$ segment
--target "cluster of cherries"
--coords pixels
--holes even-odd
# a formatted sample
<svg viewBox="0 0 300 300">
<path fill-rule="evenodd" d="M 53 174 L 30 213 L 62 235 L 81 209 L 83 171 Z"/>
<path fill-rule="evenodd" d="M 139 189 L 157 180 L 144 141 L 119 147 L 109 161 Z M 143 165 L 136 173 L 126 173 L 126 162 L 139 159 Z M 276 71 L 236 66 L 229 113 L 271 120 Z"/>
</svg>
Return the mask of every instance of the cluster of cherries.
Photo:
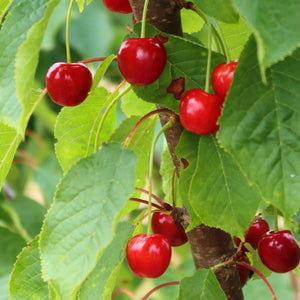
<svg viewBox="0 0 300 300">
<path fill-rule="evenodd" d="M 300 249 L 290 230 L 274 231 L 270 231 L 268 223 L 263 218 L 259 217 L 252 222 L 245 234 L 245 241 L 243 242 L 236 236 L 232 237 L 239 250 L 241 259 L 247 262 L 249 261 L 245 253 L 250 251 L 244 246 L 244 242 L 250 244 L 253 249 L 258 251 L 259 256 L 264 265 L 272 271 L 278 273 L 285 273 L 294 269 L 298 266 L 300 259 Z M 246 283 L 249 277 L 250 271 L 243 266 L 239 265 L 240 278 L 242 286 Z"/>
<path fill-rule="evenodd" d="M 126 253 L 127 261 L 130 268 L 135 275 L 142 278 L 156 278 L 162 275 L 168 267 L 171 259 L 171 247 L 181 246 L 187 242 L 187 236 L 182 228 L 177 227 L 172 216 L 161 212 L 155 212 L 152 216 L 151 222 L 153 234 L 140 234 L 133 237 L 129 242 L 127 246 Z"/>
</svg>

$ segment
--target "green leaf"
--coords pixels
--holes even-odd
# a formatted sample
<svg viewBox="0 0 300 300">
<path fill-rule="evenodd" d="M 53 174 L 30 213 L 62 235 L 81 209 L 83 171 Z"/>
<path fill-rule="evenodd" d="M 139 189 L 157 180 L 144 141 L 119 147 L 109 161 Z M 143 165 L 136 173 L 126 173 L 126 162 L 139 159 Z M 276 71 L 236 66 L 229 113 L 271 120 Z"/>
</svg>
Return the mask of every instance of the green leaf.
<svg viewBox="0 0 300 300">
<path fill-rule="evenodd" d="M 16 258 L 19 253 L 25 245 L 26 243 L 20 236 L 4 228 L 0 228 L 0 276 L 6 274 L 12 270 L 14 262 L 16 261 Z"/>
<path fill-rule="evenodd" d="M 101 256 L 98 261 L 97 265 L 89 275 L 87 281 L 83 284 L 79 293 L 79 299 L 88 300 L 101 299 L 105 299 L 109 300 L 112 298 L 112 294 L 120 267 L 124 259 L 125 255 L 125 251 L 128 240 L 133 230 L 133 226 L 126 222 L 121 222 L 117 227 L 115 236 L 110 245 L 106 248 Z"/>
<path fill-rule="evenodd" d="M 198 217 L 198 224 L 203 223 L 212 227 L 217 227 L 238 236 L 243 236 L 245 231 L 256 212 L 261 199 L 256 188 L 249 186 L 247 181 L 230 155 L 220 148 L 216 140 L 211 134 L 207 136 L 202 136 L 198 138 L 198 143 L 189 143 L 189 147 L 194 147 L 198 149 L 195 167 L 192 177 L 186 178 L 184 172 L 181 176 L 180 181 L 180 190 L 182 198 L 192 206 Z M 189 180 L 188 186 L 185 184 Z"/>
<path fill-rule="evenodd" d="M 100 87 L 96 89 L 94 94 L 89 96 L 82 104 L 74 107 L 64 107 L 58 116 L 55 131 L 55 135 L 58 140 L 55 146 L 57 156 L 61 166 L 65 173 L 72 165 L 73 165 L 82 158 L 87 156 L 94 152 L 94 145 L 99 124 L 103 115 L 103 110 L 109 105 L 108 100 L 113 100 L 109 97 L 109 93 L 104 88 Z M 115 106 L 114 106 L 104 123 L 100 136 L 100 142 L 106 141 L 112 133 L 116 125 L 116 121 Z"/>
<path fill-rule="evenodd" d="M 190 180 L 195 172 L 196 168 L 197 161 L 198 149 L 199 136 L 198 136 L 187 131 L 184 131 L 181 136 L 180 140 L 176 148 L 176 153 L 179 159 L 183 159 L 188 162 L 188 167 L 184 168 L 184 166 L 182 165 L 179 182 L 179 189 L 182 196 L 182 200 L 190 215 L 191 219 L 190 224 L 187 230 L 191 229 L 199 225 L 199 218 L 196 212 L 188 199 L 188 197 L 184 197 L 184 193 L 188 191 L 181 192 L 181 188 L 186 190 L 190 183 Z"/>
<path fill-rule="evenodd" d="M 299 32 L 300 24 L 300 2 L 292 0 L 283 1 L 277 0 L 270 1 L 266 0 L 247 0 L 232 0 L 237 10 L 247 21 L 252 28 L 255 35 L 258 46 L 258 55 L 260 64 L 263 71 L 268 67 L 282 59 L 293 51 L 300 43 L 300 36 Z"/>
<path fill-rule="evenodd" d="M 40 256 L 38 246 L 38 237 L 36 237 L 19 255 L 12 273 L 9 285 L 9 300 L 30 299 L 34 299 L 45 300 L 50 299 L 49 296 L 48 283 L 43 281 L 41 271 L 41 267 Z"/>
<path fill-rule="evenodd" d="M 256 53 L 257 53 L 255 41 L 252 37 L 244 51 L 237 67 L 232 85 L 228 95 L 220 122 L 220 142 L 234 157 L 250 182 L 258 186 L 265 201 L 269 204 L 271 203 L 279 209 L 285 217 L 289 218 L 299 210 L 298 196 L 300 192 L 300 160 L 299 141 L 300 119 L 300 48 L 284 60 L 266 71 L 268 85 L 264 85 L 260 80 L 260 73 Z"/>
<path fill-rule="evenodd" d="M 54 202 L 47 214 L 42 231 L 40 242 L 43 278 L 51 283 L 57 294 L 63 299 L 75 299 L 76 293 L 80 286 L 96 265 L 99 256 L 113 239 L 118 215 L 134 190 L 136 157 L 132 151 L 124 148 L 117 144 L 105 145 L 95 154 L 83 159 L 70 169 L 59 185 Z"/>
<path fill-rule="evenodd" d="M 77 4 L 79 8 L 80 13 L 81 12 L 84 10 L 85 1 L 87 5 L 91 2 L 93 1 L 91 0 L 76 0 Z"/>
<path fill-rule="evenodd" d="M 0 120 L 5 124 L 15 129 L 20 133 L 24 132 L 26 126 L 29 112 L 28 106 L 31 106 L 31 90 L 33 86 L 36 66 L 37 66 L 40 47 L 49 17 L 54 8 L 59 1 L 57 0 L 47 0 L 27 1 L 23 0 L 11 10 L 0 32 Z"/>
<path fill-rule="evenodd" d="M 177 79 L 181 77 L 185 78 L 185 90 L 188 90 L 192 88 L 200 88 L 204 89 L 206 76 L 207 56 L 208 52 L 206 48 L 193 40 L 165 34 L 166 33 L 161 33 L 163 36 L 168 37 L 168 42 L 164 43 L 167 53 L 167 63 L 165 68 L 158 80 L 151 84 L 146 86 L 133 86 L 133 89 L 137 96 L 146 101 L 160 104 L 172 110 L 177 114 L 179 110 L 179 101 L 176 100 L 172 94 L 167 93 L 167 89 L 173 79 Z M 212 68 L 225 60 L 222 55 L 216 53 L 212 53 Z M 147 33 L 150 37 L 160 33 L 158 30 L 150 26 L 147 26 Z M 138 33 L 138 27 L 135 27 Z"/>
<path fill-rule="evenodd" d="M 101 80 L 111 63 L 116 57 L 115 55 L 110 55 L 103 61 L 97 69 L 94 77 L 93 82 L 90 93 L 94 93 L 94 92 L 96 88 L 99 84 Z"/>
<path fill-rule="evenodd" d="M 125 94 L 122 98 L 121 105 L 122 110 L 128 117 L 135 116 L 143 116 L 152 111 L 156 109 L 155 104 L 144 101 L 140 98 L 131 90 L 129 92 Z"/>
<path fill-rule="evenodd" d="M 234 24 L 221 23 L 219 24 L 223 34 L 230 53 L 231 60 L 234 60 L 239 58 L 242 51 L 251 34 L 251 30 L 246 21 L 242 18 L 240 18 L 238 23 Z"/>
<path fill-rule="evenodd" d="M 9 170 L 14 157 L 14 155 L 22 139 L 22 136 L 14 129 L 0 122 L 0 177 L 0 190 Z"/>
<path fill-rule="evenodd" d="M 191 2 L 194 2 L 202 11 L 208 15 L 213 17 L 221 21 L 228 23 L 234 23 L 238 22 L 239 17 L 233 5 L 233 0 L 216 0 L 212 1 L 208 0 L 194 0 Z"/>
<path fill-rule="evenodd" d="M 0 24 L 1 24 L 3 19 L 9 8 L 12 4 L 14 0 L 2 0 L 0 3 Z"/>
<path fill-rule="evenodd" d="M 181 19 L 183 31 L 184 33 L 188 33 L 189 34 L 194 33 L 200 31 L 204 23 L 203 19 L 197 14 L 193 11 L 189 9 L 182 9 L 181 12 Z"/>
<path fill-rule="evenodd" d="M 210 300 L 215 299 L 222 300 L 226 300 L 226 297 L 221 287 L 212 270 L 208 269 L 201 269 L 196 271 L 194 275 L 191 277 L 184 278 L 180 283 L 180 291 L 178 300 L 187 300 L 185 299 L 194 300 Z"/>
</svg>

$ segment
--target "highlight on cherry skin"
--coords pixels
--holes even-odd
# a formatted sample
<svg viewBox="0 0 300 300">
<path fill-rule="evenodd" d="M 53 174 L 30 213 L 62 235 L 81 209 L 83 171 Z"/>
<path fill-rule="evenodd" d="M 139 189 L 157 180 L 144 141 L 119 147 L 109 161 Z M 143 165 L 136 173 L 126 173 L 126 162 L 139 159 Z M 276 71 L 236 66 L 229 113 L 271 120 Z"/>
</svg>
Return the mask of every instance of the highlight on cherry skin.
<svg viewBox="0 0 300 300">
<path fill-rule="evenodd" d="M 216 95 L 207 93 L 201 89 L 195 88 L 186 92 L 183 96 L 180 103 L 179 110 L 180 119 L 182 124 L 185 129 L 193 133 L 201 135 L 215 134 L 218 130 L 217 121 L 221 114 L 223 102 L 223 99 Z"/>
<path fill-rule="evenodd" d="M 117 59 L 120 72 L 126 81 L 133 85 L 141 86 L 150 84 L 157 80 L 163 71 L 165 67 L 167 60 L 167 54 L 164 45 L 155 38 L 129 38 L 121 44 L 119 49 Z"/>
<path fill-rule="evenodd" d="M 46 85 L 47 91 L 51 99 L 57 104 L 63 106 L 76 106 L 83 102 L 87 97 L 92 85 L 93 79 L 92 75 L 88 67 L 81 63 L 67 63 L 59 62 L 52 65 L 49 69 L 46 75 Z"/>
<path fill-rule="evenodd" d="M 132 13 L 132 9 L 130 4 L 129 1 L 130 0 L 103 0 L 104 5 L 111 11 L 114 12 L 122 13 L 123 14 L 127 14 Z"/>
<path fill-rule="evenodd" d="M 179 230 L 176 225 L 172 216 L 161 212 L 155 212 L 152 216 L 151 224 L 153 233 L 158 234 L 165 236 L 168 240 L 172 247 L 175 247 L 180 246 L 186 243 L 188 239 L 187 239 L 185 232 Z"/>
<path fill-rule="evenodd" d="M 292 234 L 289 230 L 277 231 L 279 232 L 270 231 L 264 234 L 261 238 L 258 247 L 258 252 L 261 259 L 264 265 L 274 272 L 279 273 L 285 273 L 290 271 L 294 269 L 298 266 L 300 259 L 300 249 L 297 243 Z"/>
<path fill-rule="evenodd" d="M 225 99 L 232 82 L 234 73 L 238 62 L 237 60 L 233 61 L 228 64 L 224 63 L 219 64 L 213 71 L 212 76 L 212 86 L 216 94 L 217 94 L 223 99 Z"/>
<path fill-rule="evenodd" d="M 167 238 L 162 235 L 158 234 L 140 234 L 133 237 L 129 242 L 126 249 L 126 256 L 128 264 L 132 272 L 137 276 L 143 278 L 156 278 L 160 276 L 165 272 L 169 265 L 171 258 L 171 246 Z"/>
</svg>

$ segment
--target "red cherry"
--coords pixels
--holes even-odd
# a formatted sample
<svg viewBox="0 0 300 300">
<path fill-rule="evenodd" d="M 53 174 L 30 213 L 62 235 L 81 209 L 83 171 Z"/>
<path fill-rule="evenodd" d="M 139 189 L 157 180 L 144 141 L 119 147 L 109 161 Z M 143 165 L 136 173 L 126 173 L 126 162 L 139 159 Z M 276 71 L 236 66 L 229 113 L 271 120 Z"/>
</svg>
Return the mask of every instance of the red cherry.
<svg viewBox="0 0 300 300">
<path fill-rule="evenodd" d="M 93 79 L 90 71 L 84 64 L 78 63 L 64 63 L 60 62 L 52 65 L 49 69 L 46 75 L 46 85 L 48 93 L 52 100 L 59 105 L 64 106 L 75 106 L 80 104 L 86 99 L 91 88 Z"/>
<path fill-rule="evenodd" d="M 243 243 L 245 243 L 241 241 L 241 239 L 236 236 L 233 236 L 233 240 L 234 240 L 236 246 L 239 247 L 239 246 L 241 242 Z M 249 252 L 247 248 L 244 246 L 242 246 L 241 251 L 244 252 Z"/>
<path fill-rule="evenodd" d="M 256 249 L 258 248 L 258 244 L 263 234 L 264 234 L 270 230 L 268 224 L 263 218 L 259 217 L 252 223 L 245 234 L 245 242 L 247 242 L 254 248 L 252 249 Z"/>
<path fill-rule="evenodd" d="M 129 242 L 127 246 L 126 253 L 128 264 L 133 273 L 137 276 L 143 278 L 156 278 L 162 275 L 166 270 L 170 262 L 171 256 L 171 247 L 169 242 L 167 238 L 162 235 L 158 234 L 153 234 L 149 235 L 145 234 L 140 234 L 133 237 Z"/>
<path fill-rule="evenodd" d="M 129 1 L 130 0 L 103 0 L 104 5 L 111 11 L 120 13 L 127 14 L 132 13 L 132 9 L 130 4 Z"/>
<path fill-rule="evenodd" d="M 292 234 L 288 229 L 283 231 L 277 231 L 279 232 L 270 231 L 262 236 L 259 243 L 258 248 L 258 252 L 261 259 L 265 266 L 274 272 L 279 273 L 283 273 L 288 272 L 296 268 L 299 263 L 300 259 L 300 249 Z"/>
<path fill-rule="evenodd" d="M 139 86 L 151 84 L 152 83 L 159 78 L 165 67 L 167 59 L 166 51 L 162 43 L 161 43 L 154 38 L 129 38 L 122 43 L 118 52 L 118 63 L 119 69 L 122 75 L 130 84 Z"/>
<path fill-rule="evenodd" d="M 247 268 L 239 264 L 238 265 L 239 275 L 242 288 L 245 285 L 249 278 L 250 274 L 250 270 Z M 250 264 L 250 262 L 247 256 L 243 253 L 241 260 L 249 264 Z"/>
<path fill-rule="evenodd" d="M 225 99 L 227 95 L 227 93 L 231 85 L 231 84 L 236 66 L 238 62 L 239 61 L 233 61 L 228 64 L 224 63 L 219 64 L 214 70 L 212 74 L 212 85 L 215 92 L 217 94 L 223 99 Z"/>
<path fill-rule="evenodd" d="M 175 224 L 173 217 L 170 215 L 159 212 L 155 212 L 152 216 L 152 229 L 153 233 L 158 234 L 160 234 L 166 237 L 171 245 L 172 247 L 180 246 L 186 243 L 187 241 L 187 237 L 185 233 L 185 232 L 179 230 Z"/>
<path fill-rule="evenodd" d="M 182 98 L 180 104 L 179 110 L 180 118 L 181 122 L 185 129 L 191 132 L 202 135 L 207 135 L 212 133 L 216 133 L 218 129 L 217 121 L 221 113 L 223 100 L 217 95 L 207 93 L 199 88 L 195 88 L 186 92 Z"/>
</svg>

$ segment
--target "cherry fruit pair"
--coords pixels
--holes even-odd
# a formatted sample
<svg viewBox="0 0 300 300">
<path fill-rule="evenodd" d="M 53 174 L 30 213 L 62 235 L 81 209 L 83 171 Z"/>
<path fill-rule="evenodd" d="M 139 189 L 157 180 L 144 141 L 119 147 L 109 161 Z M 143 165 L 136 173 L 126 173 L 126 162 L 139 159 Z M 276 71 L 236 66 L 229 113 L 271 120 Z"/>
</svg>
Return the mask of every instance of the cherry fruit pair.
<svg viewBox="0 0 300 300">
<path fill-rule="evenodd" d="M 219 128 L 217 122 L 221 114 L 223 103 L 231 84 L 237 61 L 234 61 L 228 64 L 222 63 L 215 68 L 212 74 L 212 85 L 216 94 L 210 94 L 198 88 L 191 89 L 185 93 L 181 100 L 179 109 L 180 119 L 184 128 L 191 132 L 201 135 L 216 134 Z"/>
</svg>

